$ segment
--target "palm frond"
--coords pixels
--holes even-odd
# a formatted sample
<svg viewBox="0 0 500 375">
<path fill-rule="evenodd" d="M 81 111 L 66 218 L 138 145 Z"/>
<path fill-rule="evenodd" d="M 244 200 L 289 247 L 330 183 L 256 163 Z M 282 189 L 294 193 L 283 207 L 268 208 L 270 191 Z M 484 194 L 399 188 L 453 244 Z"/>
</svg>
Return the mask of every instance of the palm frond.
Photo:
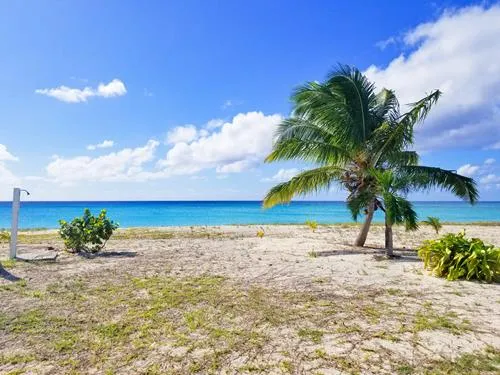
<svg viewBox="0 0 500 375">
<path fill-rule="evenodd" d="M 434 188 L 438 188 L 452 193 L 458 197 L 471 203 L 475 203 L 478 199 L 479 195 L 475 181 L 472 178 L 463 176 L 451 171 L 435 167 L 421 166 L 402 166 L 397 169 L 400 176 L 406 178 L 413 189 L 418 190 L 428 190 Z"/>
<path fill-rule="evenodd" d="M 393 90 L 389 90 L 384 88 L 376 96 L 376 101 L 375 112 L 378 117 L 382 121 L 386 118 L 395 118 L 399 117 L 399 102 Z"/>
<path fill-rule="evenodd" d="M 399 122 L 407 122 L 413 125 L 423 121 L 427 116 L 434 105 L 435 105 L 442 94 L 441 90 L 434 90 L 432 93 L 423 98 L 416 102 L 409 104 L 410 110 L 404 114 L 399 118 Z"/>
<path fill-rule="evenodd" d="M 326 143 L 317 141 L 311 141 L 292 138 L 275 144 L 271 153 L 266 157 L 265 162 L 270 162 L 282 160 L 299 160 L 316 163 L 322 165 L 328 164 L 332 165 L 341 164 L 344 162 L 349 160 L 349 155 L 340 147 Z"/>
<path fill-rule="evenodd" d="M 418 217 L 416 212 L 413 208 L 412 203 L 403 197 L 397 195 L 386 191 L 383 195 L 384 205 L 385 205 L 386 215 L 387 220 L 391 225 L 396 224 L 404 224 L 407 231 L 408 230 L 416 230 L 418 227 Z"/>
<path fill-rule="evenodd" d="M 371 133 L 378 124 L 377 119 L 374 115 L 373 109 L 377 103 L 377 97 L 375 93 L 375 86 L 356 68 L 345 65 L 340 65 L 337 69 L 330 73 L 327 79 L 326 85 L 342 100 L 344 109 L 349 115 L 350 122 L 350 138 L 360 143 L 365 141 L 370 137 Z"/>
<path fill-rule="evenodd" d="M 264 199 L 263 204 L 264 208 L 269 208 L 277 204 L 290 202 L 293 197 L 303 195 L 310 193 L 316 193 L 322 190 L 328 189 L 335 181 L 340 181 L 345 170 L 341 168 L 330 166 L 326 166 L 310 170 L 300 173 L 287 182 L 281 183 L 271 188 Z"/>
</svg>

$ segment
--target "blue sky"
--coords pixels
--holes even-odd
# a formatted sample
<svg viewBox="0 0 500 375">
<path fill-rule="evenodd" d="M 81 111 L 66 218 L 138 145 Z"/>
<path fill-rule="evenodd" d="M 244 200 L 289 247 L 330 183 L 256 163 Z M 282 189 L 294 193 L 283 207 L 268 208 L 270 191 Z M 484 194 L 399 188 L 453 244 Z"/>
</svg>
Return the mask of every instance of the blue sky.
<svg viewBox="0 0 500 375">
<path fill-rule="evenodd" d="M 159 1 L 137 2 L 100 1 L 44 2 L 0 2 L 0 181 L 0 200 L 10 199 L 12 185 L 28 188 L 34 200 L 221 199 L 260 199 L 271 186 L 306 167 L 297 163 L 262 165 L 262 160 L 271 147 L 274 126 L 290 112 L 289 95 L 295 86 L 309 80 L 322 80 L 337 62 L 358 66 L 380 87 L 394 88 L 405 104 L 438 87 L 445 95 L 428 121 L 419 128 L 416 147 L 423 154 L 422 163 L 458 170 L 477 179 L 483 200 L 496 200 L 500 195 L 500 62 L 500 5 L 491 2 L 473 3 L 463 1 L 415 2 L 386 1 L 352 4 L 327 1 Z M 447 193 L 414 194 L 413 199 L 454 199 Z M 344 192 L 334 191 L 310 199 L 343 199 Z"/>
</svg>

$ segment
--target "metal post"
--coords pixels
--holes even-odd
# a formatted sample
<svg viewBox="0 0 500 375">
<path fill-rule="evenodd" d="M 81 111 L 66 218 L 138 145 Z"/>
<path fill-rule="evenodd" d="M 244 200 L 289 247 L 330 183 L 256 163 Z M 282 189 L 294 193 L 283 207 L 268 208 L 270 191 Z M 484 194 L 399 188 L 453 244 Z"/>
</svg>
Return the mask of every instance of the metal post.
<svg viewBox="0 0 500 375">
<path fill-rule="evenodd" d="M 16 258 L 17 248 L 18 221 L 20 204 L 20 188 L 14 188 L 13 192 L 12 213 L 11 235 L 10 242 L 10 259 Z"/>
</svg>

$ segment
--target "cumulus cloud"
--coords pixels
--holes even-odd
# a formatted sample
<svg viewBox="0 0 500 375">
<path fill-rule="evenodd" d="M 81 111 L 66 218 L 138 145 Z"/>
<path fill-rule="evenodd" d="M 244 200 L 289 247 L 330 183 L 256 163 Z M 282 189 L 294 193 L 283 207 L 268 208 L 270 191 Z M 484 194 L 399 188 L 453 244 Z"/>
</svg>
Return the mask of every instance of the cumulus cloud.
<svg viewBox="0 0 500 375">
<path fill-rule="evenodd" d="M 58 183 L 67 185 L 80 181 L 130 181 L 145 180 L 155 176 L 150 173 L 143 171 L 143 165 L 153 160 L 155 151 L 160 143 L 154 140 L 149 140 L 144 146 L 135 148 L 127 148 L 101 156 L 94 158 L 87 156 L 79 156 L 71 158 L 64 158 L 56 155 L 46 168 L 48 178 Z"/>
<path fill-rule="evenodd" d="M 417 147 L 422 150 L 459 146 L 464 147 L 500 147 L 500 134 L 497 129 L 500 118 L 500 49 L 494 41 L 500 39 L 500 5 L 488 6 L 474 6 L 445 12 L 435 21 L 421 24 L 404 35 L 401 42 L 412 51 L 407 54 L 402 54 L 393 60 L 385 67 L 370 66 L 364 73 L 380 88 L 385 87 L 395 89 L 402 103 L 411 103 L 438 87 L 444 94 L 424 125 L 417 132 Z"/>
<path fill-rule="evenodd" d="M 290 168 L 292 169 L 280 169 L 276 174 L 271 177 L 265 178 L 262 179 L 263 182 L 275 182 L 279 183 L 280 182 L 284 182 L 289 180 L 293 177 L 299 173 L 299 170 L 295 168 Z"/>
<path fill-rule="evenodd" d="M 168 144 L 174 144 L 184 142 L 190 142 L 195 140 L 198 136 L 198 132 L 197 128 L 193 125 L 186 125 L 184 126 L 180 126 L 176 127 L 171 131 L 168 132 L 166 142 Z"/>
<path fill-rule="evenodd" d="M 5 161 L 18 161 L 19 159 L 13 155 L 8 151 L 6 146 L 2 144 L 0 144 L 0 162 Z"/>
<path fill-rule="evenodd" d="M 497 161 L 493 158 L 487 158 L 481 165 L 477 165 L 467 164 L 463 165 L 457 169 L 457 173 L 470 177 L 474 177 L 479 183 L 481 189 L 490 190 L 496 188 L 500 188 L 500 167 L 494 163 Z"/>
<path fill-rule="evenodd" d="M 19 160 L 16 156 L 13 155 L 8 151 L 6 146 L 0 143 L 0 180 L 2 183 L 2 193 L 3 193 L 10 189 L 14 185 L 18 183 L 20 179 L 7 167 L 6 162 L 15 162 Z"/>
<path fill-rule="evenodd" d="M 500 141 L 497 142 L 492 144 L 491 144 L 486 147 L 486 149 L 496 150 L 500 150 Z"/>
<path fill-rule="evenodd" d="M 185 141 L 176 142 L 163 159 L 158 161 L 157 167 L 174 174 L 193 174 L 203 169 L 214 168 L 220 173 L 235 173 L 257 165 L 271 151 L 274 132 L 278 123 L 283 119 L 280 114 L 265 115 L 261 112 L 249 112 L 235 115 L 232 120 L 221 125 L 212 132 L 203 132 L 197 131 L 199 137 L 191 142 Z"/>
<path fill-rule="evenodd" d="M 47 88 L 35 90 L 35 93 L 48 96 L 67 103 L 74 103 L 85 102 L 92 97 L 100 97 L 107 98 L 126 95 L 127 91 L 125 85 L 120 79 L 114 79 L 107 84 L 103 83 L 100 83 L 97 88 L 94 88 L 87 86 L 82 89 L 68 87 L 63 85 L 55 88 Z"/>
<path fill-rule="evenodd" d="M 109 148 L 114 146 L 114 141 L 110 140 L 105 140 L 102 142 L 97 144 L 93 144 L 86 146 L 87 150 L 95 150 L 98 148 Z"/>
<path fill-rule="evenodd" d="M 498 176 L 494 174 L 488 174 L 480 179 L 480 183 L 486 185 L 492 184 L 495 183 L 500 183 L 500 176 Z"/>
<path fill-rule="evenodd" d="M 461 175 L 471 177 L 475 175 L 478 171 L 480 167 L 476 165 L 466 164 L 458 168 L 457 173 Z"/>
<path fill-rule="evenodd" d="M 397 41 L 395 37 L 391 36 L 385 40 L 380 41 L 375 44 L 376 46 L 377 47 L 382 50 L 386 49 L 387 47 L 391 45 L 396 44 Z"/>
</svg>

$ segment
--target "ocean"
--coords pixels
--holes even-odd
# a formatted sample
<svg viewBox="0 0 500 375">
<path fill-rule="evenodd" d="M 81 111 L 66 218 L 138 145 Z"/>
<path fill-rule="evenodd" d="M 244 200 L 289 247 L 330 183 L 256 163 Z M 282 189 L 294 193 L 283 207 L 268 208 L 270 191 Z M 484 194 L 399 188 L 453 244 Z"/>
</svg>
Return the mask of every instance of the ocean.
<svg viewBox="0 0 500 375">
<path fill-rule="evenodd" d="M 84 208 L 89 208 L 95 215 L 104 207 L 108 212 L 108 216 L 124 227 L 181 226 L 239 224 L 281 224 L 303 223 L 307 220 L 313 220 L 319 223 L 340 223 L 353 221 L 344 202 L 332 201 L 295 201 L 288 205 L 282 205 L 266 210 L 262 209 L 260 201 L 167 201 L 59 202 L 39 202 L 25 201 L 21 203 L 19 228 L 57 228 L 59 219 L 69 220 L 82 214 Z M 500 202 L 481 202 L 472 206 L 464 202 L 413 202 L 420 219 L 424 219 L 428 216 L 437 216 L 441 221 L 458 222 L 500 221 Z M 11 216 L 11 202 L 0 202 L 0 228 L 10 228 Z M 374 221 L 383 222 L 382 212 L 377 212 Z"/>
</svg>

